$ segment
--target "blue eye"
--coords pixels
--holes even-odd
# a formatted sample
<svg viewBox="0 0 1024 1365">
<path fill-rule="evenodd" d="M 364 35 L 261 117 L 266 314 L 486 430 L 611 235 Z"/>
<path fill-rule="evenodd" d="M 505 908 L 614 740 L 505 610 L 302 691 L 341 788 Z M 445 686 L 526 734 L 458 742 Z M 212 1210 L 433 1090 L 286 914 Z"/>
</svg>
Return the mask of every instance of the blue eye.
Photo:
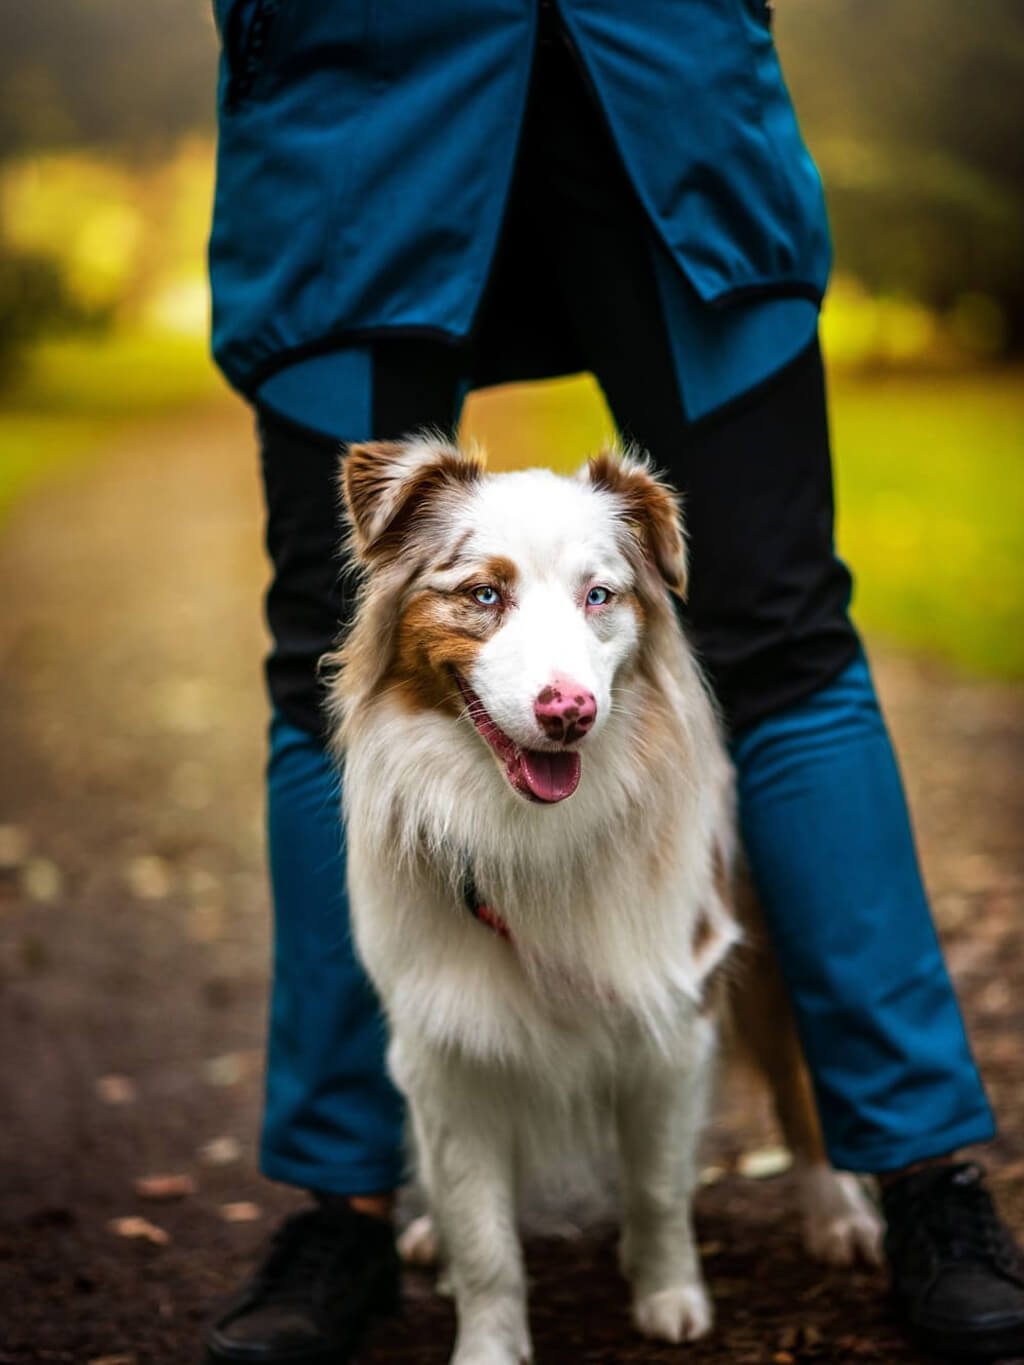
<svg viewBox="0 0 1024 1365">
<path fill-rule="evenodd" d="M 475 601 L 480 604 L 486 606 L 495 606 L 499 604 L 500 600 L 500 595 L 496 589 L 489 585 L 480 585 L 472 590 L 472 595 Z"/>
<path fill-rule="evenodd" d="M 592 607 L 600 606 L 606 604 L 609 600 L 611 596 L 611 592 L 606 587 L 596 586 L 590 589 L 587 595 L 586 601 L 586 605 Z"/>
</svg>

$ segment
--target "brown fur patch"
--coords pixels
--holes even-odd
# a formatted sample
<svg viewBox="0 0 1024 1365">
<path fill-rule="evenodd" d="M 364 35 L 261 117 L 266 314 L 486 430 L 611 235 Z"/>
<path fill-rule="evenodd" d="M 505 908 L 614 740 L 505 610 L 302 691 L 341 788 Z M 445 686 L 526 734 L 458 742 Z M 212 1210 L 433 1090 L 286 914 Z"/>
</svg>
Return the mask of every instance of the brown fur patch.
<svg viewBox="0 0 1024 1365">
<path fill-rule="evenodd" d="M 699 962 L 704 953 L 714 942 L 716 935 L 709 914 L 702 907 L 694 928 L 692 944 L 692 951 L 695 962 Z"/>
<path fill-rule="evenodd" d="M 614 494 L 622 504 L 624 521 L 628 524 L 645 552 L 668 587 L 680 597 L 685 596 L 687 576 L 685 544 L 681 528 L 680 502 L 677 494 L 642 466 L 624 462 L 610 450 L 591 458 L 588 465 L 589 480 L 594 487 Z"/>
<path fill-rule="evenodd" d="M 698 1012 L 701 1017 L 721 1020 L 726 1016 L 730 995 L 730 964 L 728 958 L 710 973 L 704 982 L 701 1001 Z"/>
<path fill-rule="evenodd" d="M 481 568 L 481 582 L 486 583 L 494 583 L 498 587 L 514 588 L 519 577 L 519 571 L 513 561 L 501 554 L 495 554 L 487 560 L 483 561 Z"/>
<path fill-rule="evenodd" d="M 379 562 L 396 556 L 403 549 L 412 527 L 432 500 L 444 491 L 472 486 L 482 475 L 482 464 L 473 457 L 441 443 L 423 445 L 421 460 L 409 460 L 409 445 L 399 442 L 377 442 L 350 446 L 342 462 L 342 488 L 351 523 L 353 547 L 357 556 L 365 562 Z"/>
<path fill-rule="evenodd" d="M 736 900 L 734 882 L 722 848 L 717 843 L 712 852 L 712 872 L 715 889 L 723 905 L 732 908 Z"/>
<path fill-rule="evenodd" d="M 513 596 L 518 580 L 518 568 L 512 560 L 503 556 L 493 556 L 481 564 L 478 571 L 474 571 L 471 586 L 489 585 L 498 589 L 504 599 L 507 600 Z"/>
<path fill-rule="evenodd" d="M 398 624 L 394 662 L 380 685 L 414 709 L 438 709 L 456 715 L 463 710 L 463 700 L 452 675 L 454 669 L 464 676 L 471 670 L 482 645 L 499 625 L 499 612 L 476 604 L 469 596 L 424 590 L 413 596 L 402 611 Z"/>
<path fill-rule="evenodd" d="M 621 594 L 619 600 L 621 604 L 629 606 L 637 617 L 639 633 L 642 638 L 646 634 L 649 616 L 649 612 L 638 593 L 634 591 L 628 591 Z"/>
</svg>

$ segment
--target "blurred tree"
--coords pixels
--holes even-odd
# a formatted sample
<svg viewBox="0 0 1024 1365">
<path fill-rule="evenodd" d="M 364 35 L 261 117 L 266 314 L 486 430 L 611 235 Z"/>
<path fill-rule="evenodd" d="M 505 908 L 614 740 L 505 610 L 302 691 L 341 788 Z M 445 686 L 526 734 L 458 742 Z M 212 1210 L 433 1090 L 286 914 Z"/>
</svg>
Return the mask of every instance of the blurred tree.
<svg viewBox="0 0 1024 1365">
<path fill-rule="evenodd" d="M 1024 4 L 1010 0 L 776 0 L 778 43 L 805 131 L 828 185 L 839 263 L 874 292 L 909 295 L 951 315 L 956 325 L 985 332 L 989 350 L 1024 345 Z M 0 160 L 27 151 L 82 147 L 161 155 L 187 131 L 212 132 L 216 45 L 209 0 L 9 0 L 0 52 Z"/>
<path fill-rule="evenodd" d="M 58 265 L 53 259 L 40 253 L 21 251 L 0 240 L 0 382 L 8 378 L 23 347 L 39 337 L 72 328 L 78 329 L 90 321 L 99 321 L 85 315 L 70 295 Z"/>
<path fill-rule="evenodd" d="M 51 0 L 8 0 L 3 12 L 3 41 L 0 45 L 0 157 L 15 151 L 74 146 L 116 146 L 138 152 L 176 140 L 183 132 L 213 127 L 216 44 L 209 0 Z"/>
<path fill-rule="evenodd" d="M 925 5 L 916 0 L 778 0 L 778 41 L 798 111 L 827 183 L 839 261 L 872 289 L 913 295 L 944 311 L 986 296 L 1001 308 L 1004 345 L 1024 349 L 1024 30 L 1024 9 L 1018 0 L 931 0 Z M 991 328 L 999 319 L 981 308 Z"/>
</svg>

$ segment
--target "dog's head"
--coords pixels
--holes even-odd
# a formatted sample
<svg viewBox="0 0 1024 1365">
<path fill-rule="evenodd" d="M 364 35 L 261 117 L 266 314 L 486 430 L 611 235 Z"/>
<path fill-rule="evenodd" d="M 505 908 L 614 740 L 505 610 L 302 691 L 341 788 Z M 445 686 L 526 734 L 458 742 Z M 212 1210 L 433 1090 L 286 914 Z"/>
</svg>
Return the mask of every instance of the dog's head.
<svg viewBox="0 0 1024 1365">
<path fill-rule="evenodd" d="M 534 802 L 557 803 L 575 792 L 588 745 L 613 714 L 615 687 L 639 658 L 653 618 L 671 617 L 668 594 L 685 590 L 686 561 L 677 500 L 639 458 L 610 453 L 592 459 L 575 480 L 538 469 L 488 476 L 477 459 L 439 440 L 427 437 L 403 442 L 354 445 L 343 460 L 342 482 L 351 530 L 351 548 L 367 576 L 359 617 L 342 657 L 345 692 L 366 699 L 385 690 L 409 706 L 469 717 L 515 791 Z"/>
</svg>

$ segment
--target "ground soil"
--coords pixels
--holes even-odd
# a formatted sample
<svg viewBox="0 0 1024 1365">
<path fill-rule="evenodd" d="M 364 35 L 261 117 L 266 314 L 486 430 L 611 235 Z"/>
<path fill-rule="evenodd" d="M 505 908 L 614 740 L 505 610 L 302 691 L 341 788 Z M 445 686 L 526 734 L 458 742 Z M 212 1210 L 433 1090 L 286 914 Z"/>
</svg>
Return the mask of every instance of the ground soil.
<svg viewBox="0 0 1024 1365">
<path fill-rule="evenodd" d="M 254 1163 L 268 961 L 268 904 L 263 872 L 260 786 L 265 717 L 258 662 L 263 649 L 259 599 L 263 582 L 256 468 L 248 426 L 240 411 L 222 410 L 138 428 L 103 463 L 27 500 L 0 535 L 0 1148 L 0 1365 L 36 1362 L 180 1365 L 198 1361 L 201 1327 L 217 1300 L 232 1288 L 295 1193 L 260 1181 Z M 904 762 L 937 915 L 1002 1131 L 985 1153 L 1004 1212 L 1024 1230 L 1024 949 L 1021 934 L 1024 708 L 1019 690 L 976 683 L 876 646 L 878 680 Z M 555 1365 L 690 1359 L 692 1365 L 920 1360 L 890 1324 L 879 1273 L 822 1271 L 802 1255 L 787 1176 L 754 1181 L 736 1174 L 737 1158 L 774 1140 L 760 1097 L 734 1077 L 708 1140 L 706 1161 L 724 1173 L 700 1192 L 697 1220 L 719 1322 L 712 1338 L 684 1353 L 643 1343 L 630 1330 L 608 1230 L 529 1245 L 537 1359 Z M 441 1365 L 451 1342 L 452 1312 L 422 1277 L 409 1276 L 405 1314 L 366 1345 L 364 1365 Z M 143 1200 L 132 1182 L 152 1174 L 191 1174 L 197 1192 L 167 1204 Z M 164 1246 L 116 1235 L 110 1220 L 142 1215 L 168 1236 Z"/>
</svg>

